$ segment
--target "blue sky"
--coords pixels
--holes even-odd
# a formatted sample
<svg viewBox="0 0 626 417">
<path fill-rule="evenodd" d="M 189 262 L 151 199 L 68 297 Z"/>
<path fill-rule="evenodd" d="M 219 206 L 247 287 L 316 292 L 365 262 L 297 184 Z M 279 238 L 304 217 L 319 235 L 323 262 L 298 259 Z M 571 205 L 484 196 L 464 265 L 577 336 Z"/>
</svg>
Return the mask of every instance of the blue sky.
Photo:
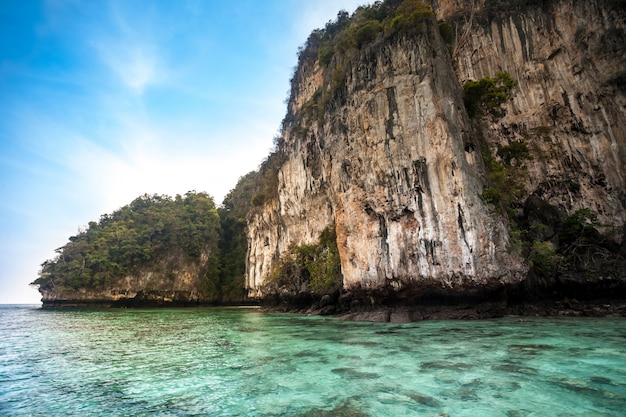
<svg viewBox="0 0 626 417">
<path fill-rule="evenodd" d="M 143 193 L 182 194 L 190 190 L 209 192 L 219 204 L 240 176 L 256 168 L 270 150 L 285 112 L 290 77 L 297 62 L 297 51 L 312 30 L 335 18 L 340 8 L 351 12 L 366 0 L 46 0 L 0 0 L 0 303 L 39 303 L 39 293 L 27 284 L 36 278 L 39 265 L 88 222 L 125 205 Z"/>
</svg>

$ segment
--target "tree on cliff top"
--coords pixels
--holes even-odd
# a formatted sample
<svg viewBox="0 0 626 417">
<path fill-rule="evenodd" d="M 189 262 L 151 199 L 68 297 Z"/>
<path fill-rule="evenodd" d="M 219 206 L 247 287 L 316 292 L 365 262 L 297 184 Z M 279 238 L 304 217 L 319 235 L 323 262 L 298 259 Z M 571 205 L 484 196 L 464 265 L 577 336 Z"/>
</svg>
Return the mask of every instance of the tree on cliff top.
<svg viewBox="0 0 626 417">
<path fill-rule="evenodd" d="M 335 21 L 329 21 L 323 29 L 313 31 L 304 47 L 300 51 L 300 60 L 316 57 L 321 65 L 326 66 L 335 53 L 342 54 L 351 49 L 359 49 L 375 40 L 381 32 L 386 38 L 417 33 L 421 31 L 422 23 L 425 19 L 435 16 L 429 4 L 421 0 L 386 0 L 384 1 L 377 1 L 370 5 L 358 7 L 351 16 L 345 11 L 340 11 Z"/>
</svg>

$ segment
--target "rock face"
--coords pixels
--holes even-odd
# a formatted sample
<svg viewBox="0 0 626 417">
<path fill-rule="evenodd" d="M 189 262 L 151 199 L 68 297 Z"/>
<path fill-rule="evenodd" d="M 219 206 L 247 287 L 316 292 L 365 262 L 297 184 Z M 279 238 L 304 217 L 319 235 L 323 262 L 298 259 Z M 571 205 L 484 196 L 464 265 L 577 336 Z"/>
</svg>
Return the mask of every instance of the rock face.
<svg viewBox="0 0 626 417">
<path fill-rule="evenodd" d="M 520 283 L 526 278 L 529 265 L 511 242 L 509 221 L 480 197 L 486 184 L 486 168 L 479 146 L 484 145 L 494 156 L 501 147 L 522 141 L 528 145 L 533 159 L 527 162 L 526 197 L 533 196 L 568 214 L 587 207 L 602 224 L 623 228 L 626 218 L 626 43 L 624 9 L 616 1 L 559 1 L 543 2 L 498 2 L 525 6 L 509 6 L 505 11 L 468 1 L 432 1 L 436 19 L 446 19 L 457 33 L 455 42 L 446 44 L 434 18 L 426 20 L 419 35 L 384 39 L 381 35 L 373 42 L 334 59 L 325 67 L 315 59 L 302 58 L 292 81 L 292 91 L 282 133 L 281 151 L 284 161 L 279 169 L 277 197 L 252 211 L 248 219 L 247 289 L 251 297 L 262 297 L 271 272 L 290 247 L 315 242 L 324 227 L 335 227 L 345 290 L 382 290 L 405 291 L 429 289 L 446 292 L 491 290 Z M 492 76 L 506 70 L 518 83 L 511 100 L 502 107 L 502 117 L 471 121 L 463 103 L 463 82 Z"/>
<path fill-rule="evenodd" d="M 189 306 L 214 303 L 218 301 L 204 295 L 203 290 L 202 277 L 205 272 L 207 255 L 201 257 L 200 262 L 190 262 L 182 256 L 172 255 L 157 262 L 148 270 L 139 271 L 131 275 L 126 276 L 106 288 L 80 288 L 76 289 L 52 287 L 40 287 L 43 307 L 133 307 L 156 306 Z M 232 300 L 238 302 L 242 300 Z"/>
</svg>

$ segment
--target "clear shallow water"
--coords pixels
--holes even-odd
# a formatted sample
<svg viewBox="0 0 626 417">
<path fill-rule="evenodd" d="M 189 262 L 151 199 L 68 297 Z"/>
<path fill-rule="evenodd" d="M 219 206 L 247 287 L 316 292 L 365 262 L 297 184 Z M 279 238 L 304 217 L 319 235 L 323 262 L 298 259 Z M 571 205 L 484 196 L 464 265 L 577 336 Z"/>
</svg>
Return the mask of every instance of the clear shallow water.
<svg viewBox="0 0 626 417">
<path fill-rule="evenodd" d="M 75 416 L 98 415 L 133 416 L 457 416 L 626 416 L 626 319 L 524 319 L 510 318 L 481 321 L 434 321 L 406 324 L 343 322 L 328 318 L 262 313 L 253 309 L 81 310 L 51 311 L 33 307 L 0 306 L 0 416 Z"/>
</svg>

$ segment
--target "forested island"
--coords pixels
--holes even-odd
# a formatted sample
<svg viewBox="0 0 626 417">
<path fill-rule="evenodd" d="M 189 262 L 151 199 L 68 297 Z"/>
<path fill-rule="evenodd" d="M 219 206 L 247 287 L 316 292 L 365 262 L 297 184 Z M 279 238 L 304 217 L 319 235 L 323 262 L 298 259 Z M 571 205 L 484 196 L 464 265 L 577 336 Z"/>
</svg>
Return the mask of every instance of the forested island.
<svg viewBox="0 0 626 417">
<path fill-rule="evenodd" d="M 93 305 L 129 306 L 164 305 L 240 304 L 246 302 L 244 283 L 245 256 L 247 243 L 245 237 L 245 216 L 257 173 L 251 173 L 240 179 L 239 186 L 230 192 L 219 207 L 208 193 L 191 191 L 182 196 L 144 195 L 112 213 L 102 215 L 98 222 L 93 221 L 58 250 L 56 258 L 43 262 L 39 276 L 33 283 L 44 296 L 44 303 L 51 306 L 58 305 L 84 306 Z"/>
<path fill-rule="evenodd" d="M 256 171 L 243 176 L 219 206 L 207 193 L 190 192 L 176 197 L 146 195 L 90 224 L 58 251 L 57 258 L 44 262 L 36 281 L 46 306 L 83 305 L 129 306 L 230 304 L 261 301 L 283 309 L 347 315 L 375 311 L 378 319 L 404 321 L 438 316 L 438 311 L 453 310 L 452 317 L 486 317 L 510 313 L 591 315 L 626 314 L 626 13 L 623 2 L 611 0 L 576 1 L 448 1 L 387 0 L 360 7 L 351 14 L 343 10 L 323 28 L 313 32 L 299 51 L 285 117 L 273 150 Z"/>
</svg>

